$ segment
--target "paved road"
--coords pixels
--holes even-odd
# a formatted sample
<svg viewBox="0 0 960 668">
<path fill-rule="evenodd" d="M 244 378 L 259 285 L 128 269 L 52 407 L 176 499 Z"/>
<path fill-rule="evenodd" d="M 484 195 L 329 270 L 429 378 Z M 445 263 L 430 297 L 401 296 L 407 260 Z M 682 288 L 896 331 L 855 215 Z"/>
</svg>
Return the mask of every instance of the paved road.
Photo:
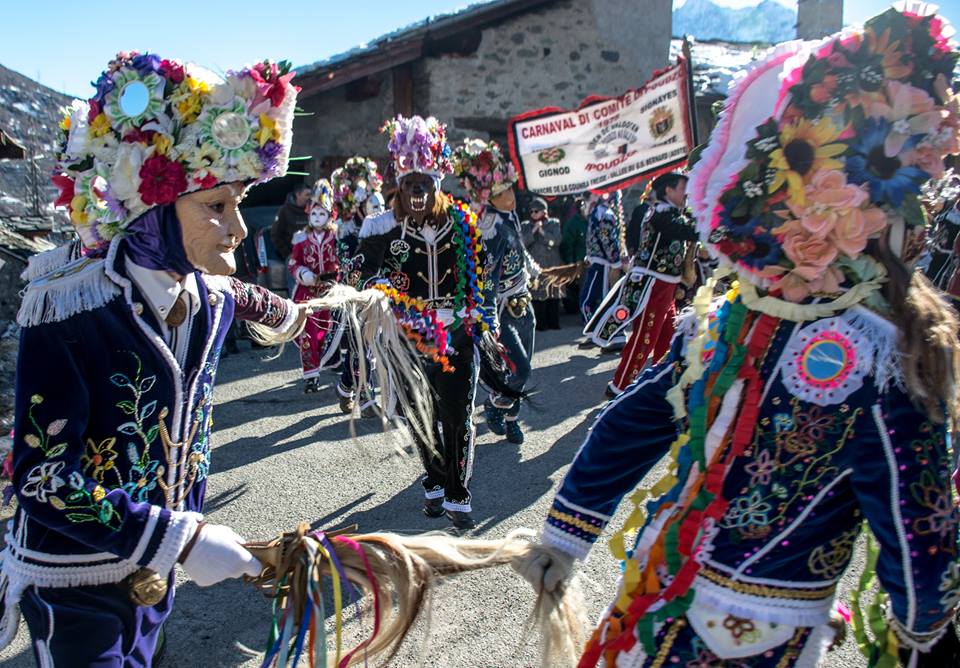
<svg viewBox="0 0 960 668">
<path fill-rule="evenodd" d="M 208 521 L 230 525 L 249 539 L 265 539 L 306 519 L 315 527 L 334 527 L 357 522 L 362 529 L 419 532 L 444 528 L 444 520 L 430 520 L 420 514 L 419 465 L 417 457 L 399 454 L 398 432 L 384 433 L 369 420 L 357 424 L 357 440 L 336 407 L 333 375 L 325 375 L 326 387 L 317 395 L 302 394 L 295 351 L 288 349 L 280 360 L 265 361 L 263 351 L 248 351 L 243 343 L 242 353 L 222 360 L 216 391 L 214 454 L 206 508 Z M 535 360 L 536 409 L 525 412 L 527 442 L 518 448 L 479 427 L 473 492 L 478 536 L 498 537 L 517 527 L 538 528 L 567 467 L 599 410 L 603 389 L 615 366 L 617 358 L 575 348 L 576 322 L 567 318 L 564 330 L 539 335 Z M 422 623 L 392 665 L 477 668 L 539 666 L 535 637 L 522 644 L 523 629 L 533 603 L 530 588 L 508 568 L 459 577 L 442 585 L 433 605 L 429 638 Z M 256 666 L 267 635 L 270 616 L 267 601 L 257 592 L 236 581 L 201 590 L 181 575 L 175 614 L 168 623 L 169 648 L 164 666 Z M 608 602 L 615 585 L 617 565 L 601 543 L 583 569 L 585 593 L 591 616 L 596 617 Z M 0 663 L 11 668 L 33 665 L 26 631 L 23 627 L 13 645 L 0 653 Z M 865 665 L 849 642 L 823 664 L 835 668 Z M 356 634 L 360 625 L 352 621 L 347 631 Z M 625 508 L 612 524 L 623 524 Z M 655 469 L 649 477 L 655 479 L 663 472 Z"/>
</svg>

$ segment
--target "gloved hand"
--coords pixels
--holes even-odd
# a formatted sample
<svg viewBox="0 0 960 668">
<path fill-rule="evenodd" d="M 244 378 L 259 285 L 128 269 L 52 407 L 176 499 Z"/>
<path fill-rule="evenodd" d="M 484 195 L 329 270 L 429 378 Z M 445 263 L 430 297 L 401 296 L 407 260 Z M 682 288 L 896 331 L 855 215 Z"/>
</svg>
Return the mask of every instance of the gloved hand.
<svg viewBox="0 0 960 668">
<path fill-rule="evenodd" d="M 313 272 L 306 268 L 302 268 L 298 273 L 298 279 L 301 284 L 307 286 L 313 286 L 316 284 L 317 278 Z"/>
<path fill-rule="evenodd" d="M 258 576 L 262 569 L 262 565 L 242 544 L 246 541 L 229 527 L 222 525 L 202 524 L 198 527 L 196 537 L 187 547 L 181 557 L 181 563 L 184 570 L 199 587 L 210 586 L 229 578 L 236 578 L 243 575 Z"/>
<path fill-rule="evenodd" d="M 512 561 L 512 567 L 531 584 L 537 594 L 542 591 L 553 592 L 563 585 L 573 572 L 574 557 L 552 548 L 547 547 L 541 544 L 529 553 Z"/>
</svg>

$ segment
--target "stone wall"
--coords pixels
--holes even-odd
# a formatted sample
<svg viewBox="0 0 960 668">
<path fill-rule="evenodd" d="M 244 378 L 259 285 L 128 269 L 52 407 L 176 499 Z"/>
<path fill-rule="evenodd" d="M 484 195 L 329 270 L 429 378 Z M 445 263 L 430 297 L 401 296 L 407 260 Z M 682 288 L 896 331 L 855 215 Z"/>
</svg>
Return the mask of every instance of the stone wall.
<svg viewBox="0 0 960 668">
<path fill-rule="evenodd" d="M 19 293 L 25 285 L 20 276 L 26 265 L 21 261 L 16 260 L 5 254 L 0 254 L 0 277 L 0 331 L 7 320 L 11 321 L 15 319 L 21 301 Z"/>
<path fill-rule="evenodd" d="M 421 58 L 412 65 L 414 113 L 433 115 L 447 123 L 451 143 L 468 135 L 505 141 L 507 120 L 513 115 L 542 106 L 576 107 L 588 95 L 617 95 L 631 87 L 638 87 L 657 69 L 667 66 L 671 31 L 671 0 L 562 0 L 484 28 L 477 51 L 470 56 L 448 55 Z M 393 74 L 388 70 L 374 76 L 380 81 L 378 90 L 365 83 L 367 96 L 374 89 L 377 94 L 355 102 L 356 94 L 348 92 L 350 85 L 302 98 L 300 106 L 314 115 L 295 119 L 293 155 L 313 155 L 308 171 L 314 176 L 329 176 L 328 166 L 338 158 L 362 153 L 378 159 L 386 155 L 384 138 L 377 133 L 383 121 L 394 115 Z"/>
<path fill-rule="evenodd" d="M 563 0 L 537 10 L 523 14 L 483 30 L 479 48 L 473 56 L 430 58 L 418 61 L 419 80 L 428 81 L 428 89 L 417 93 L 425 96 L 430 112 L 448 123 L 450 136 L 455 139 L 467 135 L 504 139 L 507 120 L 514 115 L 543 106 L 576 107 L 588 95 L 618 95 L 628 88 L 640 86 L 653 72 L 667 65 L 671 30 L 670 0 Z"/>
<path fill-rule="evenodd" d="M 843 0 L 799 0 L 798 4 L 797 27 L 797 38 L 807 40 L 819 39 L 828 36 L 841 30 L 843 25 Z"/>
</svg>

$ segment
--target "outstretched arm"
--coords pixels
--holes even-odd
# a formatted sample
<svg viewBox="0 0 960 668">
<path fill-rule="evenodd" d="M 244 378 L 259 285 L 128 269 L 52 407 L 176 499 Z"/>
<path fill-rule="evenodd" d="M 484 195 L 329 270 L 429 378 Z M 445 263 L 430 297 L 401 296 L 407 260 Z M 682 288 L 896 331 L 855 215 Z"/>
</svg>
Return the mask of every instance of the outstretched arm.
<svg viewBox="0 0 960 668">
<path fill-rule="evenodd" d="M 650 368 L 628 389 L 604 408 L 577 454 L 555 498 L 545 523 L 542 542 L 575 557 L 584 560 L 610 519 L 624 495 L 633 490 L 643 477 L 668 451 L 678 432 L 671 405 L 665 395 L 676 384 L 680 372 L 677 353 L 661 364 Z"/>
</svg>

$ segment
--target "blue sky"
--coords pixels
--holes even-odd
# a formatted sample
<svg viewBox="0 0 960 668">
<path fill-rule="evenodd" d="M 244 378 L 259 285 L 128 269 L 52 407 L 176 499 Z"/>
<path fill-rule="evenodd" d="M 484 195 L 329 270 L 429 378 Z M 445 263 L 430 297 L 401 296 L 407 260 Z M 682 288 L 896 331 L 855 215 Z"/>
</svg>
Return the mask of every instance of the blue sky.
<svg viewBox="0 0 960 668">
<path fill-rule="evenodd" d="M 415 2 L 376 0 L 349 2 L 325 0 L 169 0 L 155 4 L 102 0 L 86 3 L 72 3 L 50 0 L 21 0 L 3 13 L 4 30 L 0 45 L 0 64 L 69 94 L 86 97 L 92 92 L 89 84 L 118 50 L 148 51 L 200 64 L 219 72 L 263 58 L 288 59 L 298 66 L 320 60 L 432 14 L 456 10 L 470 3 L 464 0 L 419 0 Z M 859 22 L 889 6 L 889 0 L 846 0 L 846 22 Z M 941 4 L 954 25 L 960 24 L 960 0 L 942 0 Z M 717 0 L 719 4 L 738 6 L 756 4 L 757 0 Z M 795 6 L 795 0 L 776 0 L 788 6 Z"/>
</svg>

